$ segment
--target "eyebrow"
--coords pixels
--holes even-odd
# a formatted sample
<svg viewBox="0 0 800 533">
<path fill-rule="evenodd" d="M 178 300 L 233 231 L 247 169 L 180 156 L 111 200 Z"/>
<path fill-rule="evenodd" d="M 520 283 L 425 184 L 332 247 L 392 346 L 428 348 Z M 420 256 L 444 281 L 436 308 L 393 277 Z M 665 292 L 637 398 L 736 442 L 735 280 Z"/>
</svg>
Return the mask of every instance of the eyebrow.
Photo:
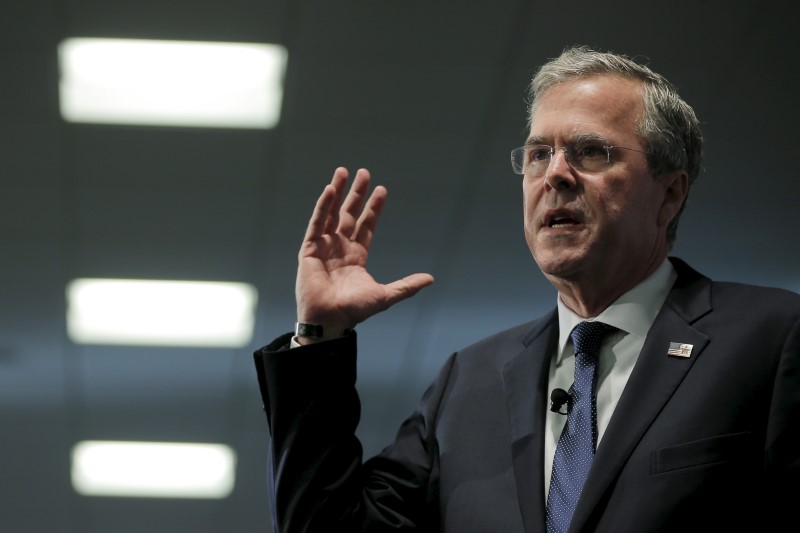
<svg viewBox="0 0 800 533">
<path fill-rule="evenodd" d="M 613 145 L 613 143 L 604 136 L 598 133 L 575 133 L 567 136 L 569 144 L 579 144 L 589 142 L 599 142 L 608 145 Z M 549 145 L 546 141 L 545 137 L 535 135 L 528 138 L 525 142 L 524 146 L 541 145 Z"/>
</svg>

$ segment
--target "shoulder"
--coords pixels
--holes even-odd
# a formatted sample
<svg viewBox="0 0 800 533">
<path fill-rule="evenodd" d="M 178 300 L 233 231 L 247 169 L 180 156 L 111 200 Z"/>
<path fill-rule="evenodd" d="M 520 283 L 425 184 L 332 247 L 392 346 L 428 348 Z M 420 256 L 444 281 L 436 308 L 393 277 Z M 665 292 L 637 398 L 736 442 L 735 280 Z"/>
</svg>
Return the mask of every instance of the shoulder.
<svg viewBox="0 0 800 533">
<path fill-rule="evenodd" d="M 710 313 L 718 317 L 725 316 L 734 323 L 758 323 L 766 321 L 775 321 L 785 324 L 793 324 L 800 321 L 800 295 L 787 289 L 733 281 L 713 280 L 701 274 L 679 259 L 670 258 L 678 274 L 678 278 L 667 302 L 683 312 L 684 316 L 695 317 L 704 316 Z"/>
<path fill-rule="evenodd" d="M 427 405 L 436 405 L 439 410 L 446 404 L 451 414 L 466 406 L 470 411 L 477 409 L 482 412 L 505 413 L 505 395 L 502 391 L 509 371 L 518 372 L 530 377 L 534 388 L 538 377 L 545 368 L 544 364 L 557 339 L 557 314 L 554 310 L 541 318 L 513 326 L 486 337 L 450 354 L 433 384 L 425 395 Z M 481 402 L 480 406 L 475 405 L 475 401 Z"/>
<path fill-rule="evenodd" d="M 778 310 L 785 310 L 791 312 L 800 313 L 800 295 L 787 289 L 760 285 L 726 281 L 712 281 L 712 289 L 715 303 L 738 302 L 748 307 L 763 306 Z"/>
<path fill-rule="evenodd" d="M 462 352 L 480 350 L 485 349 L 486 346 L 495 346 L 499 344 L 518 343 L 524 346 L 530 343 L 531 340 L 551 325 L 557 325 L 557 314 L 555 308 L 546 314 L 534 320 L 529 321 L 513 326 L 488 336 L 468 346 L 461 350 Z"/>
<path fill-rule="evenodd" d="M 557 338 L 557 314 L 554 308 L 542 317 L 513 326 L 488 336 L 465 347 L 455 352 L 454 356 L 456 360 L 462 363 L 472 363 L 484 365 L 501 366 L 508 359 L 527 349 L 534 341 L 541 340 L 544 335 L 546 344 L 550 336 Z"/>
</svg>

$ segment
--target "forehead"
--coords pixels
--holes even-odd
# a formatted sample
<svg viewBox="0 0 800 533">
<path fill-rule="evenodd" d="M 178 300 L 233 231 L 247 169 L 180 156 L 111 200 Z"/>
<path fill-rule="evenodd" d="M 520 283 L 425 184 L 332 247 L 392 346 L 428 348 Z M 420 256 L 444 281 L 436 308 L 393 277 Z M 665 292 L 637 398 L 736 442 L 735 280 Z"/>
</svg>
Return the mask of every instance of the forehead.
<svg viewBox="0 0 800 533">
<path fill-rule="evenodd" d="M 580 135 L 595 135 L 609 138 L 615 142 L 637 138 L 637 125 L 643 113 L 644 107 L 642 97 L 641 84 L 637 81 L 615 75 L 593 75 L 563 82 L 553 86 L 538 97 L 532 111 L 530 137 L 554 141 Z"/>
</svg>

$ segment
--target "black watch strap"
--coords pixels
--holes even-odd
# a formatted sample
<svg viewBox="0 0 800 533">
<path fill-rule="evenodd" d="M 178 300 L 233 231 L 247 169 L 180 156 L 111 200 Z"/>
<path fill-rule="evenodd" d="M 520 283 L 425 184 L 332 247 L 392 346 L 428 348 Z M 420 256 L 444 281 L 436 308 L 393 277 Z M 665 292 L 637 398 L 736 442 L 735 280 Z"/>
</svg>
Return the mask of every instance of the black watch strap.
<svg viewBox="0 0 800 533">
<path fill-rule="evenodd" d="M 318 339 L 322 338 L 323 334 L 323 326 L 317 324 L 303 323 L 297 322 L 295 325 L 295 335 L 299 337 L 304 337 L 314 339 Z"/>
</svg>

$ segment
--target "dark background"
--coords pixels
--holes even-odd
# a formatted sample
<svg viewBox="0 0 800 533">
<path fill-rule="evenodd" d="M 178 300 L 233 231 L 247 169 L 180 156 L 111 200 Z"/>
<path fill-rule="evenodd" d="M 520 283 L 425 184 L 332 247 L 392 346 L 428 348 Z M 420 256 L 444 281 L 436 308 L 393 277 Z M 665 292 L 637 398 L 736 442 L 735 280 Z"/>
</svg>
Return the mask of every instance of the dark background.
<svg viewBox="0 0 800 533">
<path fill-rule="evenodd" d="M 142 0 L 11 0 L 0 7 L 0 173 L 0 530 L 18 532 L 257 532 L 270 530 L 265 477 L 268 438 L 251 357 L 252 350 L 293 326 L 296 252 L 314 201 L 336 166 L 367 167 L 389 190 L 389 202 L 371 254 L 371 272 L 384 282 L 418 271 L 433 273 L 438 282 L 412 299 L 360 326 L 359 388 L 365 404 L 359 434 L 370 455 L 386 444 L 449 352 L 501 328 L 529 320 L 555 304 L 555 294 L 530 257 L 523 238 L 520 179 L 509 170 L 509 151 L 525 139 L 526 86 L 537 65 L 574 43 L 636 55 L 673 81 L 701 119 L 707 142 L 704 170 L 691 195 L 674 252 L 709 276 L 800 290 L 797 232 L 798 194 L 797 30 L 791 2 L 698 0 L 547 3 L 511 0 L 444 2 L 413 0 L 376 1 Z M 282 121 L 275 130 L 258 131 L 77 125 L 63 122 L 58 112 L 57 44 L 68 36 L 148 38 L 282 43 L 289 51 Z M 76 276 L 245 281 L 259 289 L 258 322 L 252 346 L 240 350 L 83 346 L 68 341 L 65 325 L 65 286 Z M 222 442 L 233 447 L 239 457 L 235 491 L 225 500 L 173 500 L 82 497 L 71 489 L 69 453 L 73 443 L 88 439 Z"/>
</svg>

